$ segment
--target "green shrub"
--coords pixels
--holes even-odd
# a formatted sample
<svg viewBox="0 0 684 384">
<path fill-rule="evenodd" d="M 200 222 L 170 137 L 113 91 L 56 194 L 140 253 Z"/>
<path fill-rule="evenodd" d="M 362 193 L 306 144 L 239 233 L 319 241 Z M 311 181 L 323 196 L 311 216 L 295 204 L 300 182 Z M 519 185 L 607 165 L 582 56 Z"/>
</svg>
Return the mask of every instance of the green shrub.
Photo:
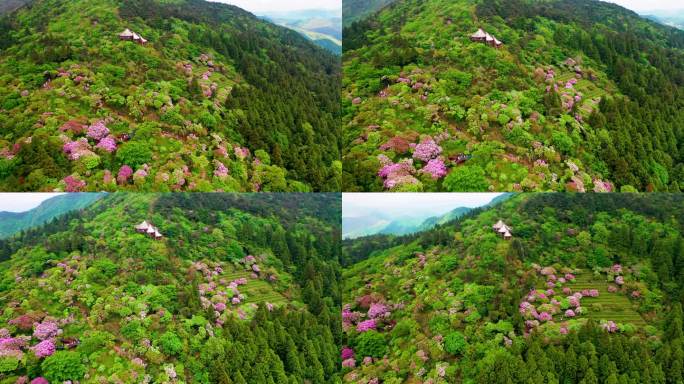
<svg viewBox="0 0 684 384">
<path fill-rule="evenodd" d="M 163 352 L 172 355 L 178 355 L 182 351 L 183 345 L 181 340 L 178 335 L 170 331 L 165 332 L 159 339 L 161 348 Z"/>
<path fill-rule="evenodd" d="M 79 380 L 83 378 L 86 372 L 86 367 L 82 362 L 82 358 L 80 353 L 71 351 L 59 351 L 48 357 L 42 362 L 41 367 L 43 372 L 43 376 L 50 382 L 60 383 L 69 380 Z"/>
<path fill-rule="evenodd" d="M 485 172 L 480 166 L 465 166 L 457 167 L 444 179 L 444 185 L 447 190 L 453 192 L 464 192 L 485 191 L 489 188 L 489 184 L 485 176 Z"/>
<path fill-rule="evenodd" d="M 19 361 L 17 358 L 10 356 L 3 356 L 5 357 L 0 357 L 0 373 L 12 372 L 13 371 L 17 369 L 19 365 Z"/>
<path fill-rule="evenodd" d="M 451 327 L 451 325 L 448 316 L 444 315 L 435 315 L 429 320 L 428 325 L 431 333 L 436 335 L 437 334 L 443 334 L 447 332 Z"/>
<path fill-rule="evenodd" d="M 356 351 L 360 357 L 366 357 L 368 356 L 378 358 L 383 357 L 387 352 L 387 345 L 384 336 L 376 331 L 367 331 L 360 334 L 356 339 Z"/>
<path fill-rule="evenodd" d="M 460 258 L 454 255 L 450 255 L 450 256 L 443 257 L 440 262 L 441 266 L 441 271 L 444 272 L 448 272 L 456 268 L 460 262 Z"/>
<path fill-rule="evenodd" d="M 465 338 L 462 333 L 458 332 L 459 331 L 455 331 L 448 334 L 444 339 L 444 344 L 445 350 L 449 353 L 453 355 L 460 355 L 464 352 L 467 345 Z"/>
<path fill-rule="evenodd" d="M 99 331 L 95 331 L 87 336 L 82 338 L 81 342 L 78 347 L 78 351 L 88 356 L 96 352 L 104 349 L 112 342 L 114 337 L 110 334 L 106 332 Z"/>
<path fill-rule="evenodd" d="M 152 151 L 147 143 L 136 141 L 131 141 L 121 146 L 118 150 L 116 156 L 121 162 L 135 168 L 143 164 L 151 162 L 152 156 Z"/>
</svg>

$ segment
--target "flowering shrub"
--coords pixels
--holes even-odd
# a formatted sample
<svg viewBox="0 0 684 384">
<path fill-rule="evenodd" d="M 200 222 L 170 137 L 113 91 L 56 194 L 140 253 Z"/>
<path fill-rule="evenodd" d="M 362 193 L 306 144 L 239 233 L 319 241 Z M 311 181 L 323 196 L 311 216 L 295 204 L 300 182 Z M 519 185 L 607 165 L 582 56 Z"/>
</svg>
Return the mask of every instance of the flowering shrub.
<svg viewBox="0 0 684 384">
<path fill-rule="evenodd" d="M 616 323 L 612 321 L 609 321 L 602 324 L 601 325 L 602 328 L 606 331 L 610 333 L 614 333 L 617 332 L 618 328 Z"/>
<path fill-rule="evenodd" d="M 221 162 L 217 160 L 215 162 L 215 166 L 214 175 L 219 178 L 224 178 L 228 176 L 229 172 L 225 165 Z"/>
<path fill-rule="evenodd" d="M 360 332 L 365 332 L 371 330 L 375 330 L 377 325 L 375 319 L 370 319 L 358 323 L 357 326 L 357 331 Z"/>
<path fill-rule="evenodd" d="M 387 315 L 389 311 L 388 310 L 387 306 L 381 303 L 373 303 L 370 307 L 368 313 L 368 318 L 373 319 Z"/>
<path fill-rule="evenodd" d="M 49 356 L 55 353 L 55 346 L 52 341 L 48 339 L 49 340 L 44 340 L 37 344 L 32 349 L 37 357 L 41 358 Z"/>
<path fill-rule="evenodd" d="M 87 136 L 95 140 L 100 140 L 106 137 L 110 132 L 106 126 L 103 121 L 99 121 L 89 126 L 87 132 Z"/>
<path fill-rule="evenodd" d="M 414 149 L 413 158 L 426 162 L 439 156 L 442 152 L 442 148 L 436 143 L 432 137 L 427 137 L 420 142 Z"/>
<path fill-rule="evenodd" d="M 96 147 L 110 153 L 116 151 L 117 147 L 116 140 L 110 135 L 100 140 Z"/>
<path fill-rule="evenodd" d="M 36 325 L 34 329 L 33 337 L 34 337 L 40 340 L 45 340 L 57 336 L 60 330 L 56 322 L 49 321 L 45 321 Z"/>
<path fill-rule="evenodd" d="M 385 188 L 390 189 L 404 185 L 413 184 L 417 184 L 418 180 L 412 176 L 415 172 L 412 159 L 404 159 L 397 163 L 393 163 L 387 159 L 388 162 L 379 170 L 378 174 L 381 178 L 385 179 L 384 184 Z M 384 162 L 382 158 L 380 162 Z"/>
<path fill-rule="evenodd" d="M 64 185 L 65 183 L 65 189 L 63 189 L 67 192 L 79 192 L 83 190 L 86 186 L 86 182 L 75 177 L 76 176 L 69 175 L 63 179 Z"/>
<path fill-rule="evenodd" d="M 447 169 L 443 159 L 439 158 L 434 158 L 436 159 L 429 160 L 428 163 L 420 172 L 428 174 L 434 179 L 439 179 L 443 177 L 447 174 Z"/>
<path fill-rule="evenodd" d="M 127 165 L 123 165 L 120 169 L 117 176 L 117 180 L 119 184 L 124 184 L 128 182 L 129 178 L 133 175 L 133 171 L 131 167 Z"/>
<path fill-rule="evenodd" d="M 354 358 L 354 350 L 348 347 L 344 347 L 341 352 L 341 358 L 344 360 Z"/>
</svg>

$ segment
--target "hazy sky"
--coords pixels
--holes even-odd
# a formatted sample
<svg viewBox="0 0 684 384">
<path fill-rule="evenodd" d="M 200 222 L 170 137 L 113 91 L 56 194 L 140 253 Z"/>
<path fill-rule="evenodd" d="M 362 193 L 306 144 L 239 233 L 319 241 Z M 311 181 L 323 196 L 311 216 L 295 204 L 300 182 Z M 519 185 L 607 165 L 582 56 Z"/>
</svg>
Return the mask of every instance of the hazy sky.
<svg viewBox="0 0 684 384">
<path fill-rule="evenodd" d="M 428 216 L 445 213 L 457 207 L 476 207 L 484 205 L 500 194 L 496 193 L 344 193 L 342 198 L 343 202 L 343 217 L 355 217 L 365 215 L 373 211 L 379 211 L 394 216 Z"/>
<path fill-rule="evenodd" d="M 0 193 L 0 212 L 4 211 L 11 212 L 24 212 L 36 207 L 42 202 L 61 193 Z"/>
<path fill-rule="evenodd" d="M 624 7 L 632 10 L 638 12 L 642 11 L 657 10 L 677 10 L 684 9 L 684 1 L 682 0 L 611 0 L 607 1 L 618 4 Z"/>
<path fill-rule="evenodd" d="M 285 11 L 316 9 L 341 9 L 342 0 L 210 0 L 234 5 L 254 13 L 270 11 L 276 12 Z"/>
</svg>

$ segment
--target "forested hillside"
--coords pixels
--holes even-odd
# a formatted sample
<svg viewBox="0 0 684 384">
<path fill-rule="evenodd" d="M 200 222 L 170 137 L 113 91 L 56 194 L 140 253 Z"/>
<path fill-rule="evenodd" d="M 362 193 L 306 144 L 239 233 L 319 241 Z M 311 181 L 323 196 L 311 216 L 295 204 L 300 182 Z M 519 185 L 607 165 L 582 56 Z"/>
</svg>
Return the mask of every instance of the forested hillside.
<svg viewBox="0 0 684 384">
<path fill-rule="evenodd" d="M 58 195 L 43 202 L 37 207 L 25 212 L 0 212 L 0 238 L 7 237 L 25 229 L 41 225 L 51 220 L 68 212 L 84 208 L 103 196 L 103 194 L 97 193 L 74 193 L 68 194 Z"/>
<path fill-rule="evenodd" d="M 395 0 L 342 0 L 343 10 L 343 22 L 345 26 L 351 24 L 356 21 L 360 20 L 394 1 Z"/>
<path fill-rule="evenodd" d="M 423 233 L 404 237 L 376 236 L 343 242 L 343 326 L 345 335 L 342 357 L 345 382 L 398 383 L 410 382 L 463 383 L 680 383 L 683 379 L 684 343 L 682 305 L 684 301 L 684 197 L 678 194 L 522 194 L 492 208 L 483 209 Z M 498 229 L 503 224 L 513 237 L 507 240 Z"/>
<path fill-rule="evenodd" d="M 0 171 L 1 190 L 36 191 L 59 190 L 70 191 L 130 190 L 141 191 L 340 191 L 341 170 L 339 145 L 340 85 L 339 59 L 291 30 L 268 23 L 237 7 L 203 0 L 34 0 L 19 10 L 0 19 Z M 119 36 L 128 28 L 128 39 Z"/>
<path fill-rule="evenodd" d="M 344 191 L 560 191 L 679 191 L 684 181 L 684 133 L 680 124 L 684 119 L 684 32 L 643 18 L 616 5 L 592 0 L 514 1 L 445 0 L 401 0 L 378 13 L 353 24 L 344 30 L 343 81 Z"/>
<path fill-rule="evenodd" d="M 116 382 L 125 383 L 339 383 L 341 326 L 339 195 L 311 194 L 282 195 L 176 194 L 110 194 L 84 210 L 0 242 L 0 370 L 0 382 L 60 383 L 67 381 L 86 383 Z"/>
</svg>

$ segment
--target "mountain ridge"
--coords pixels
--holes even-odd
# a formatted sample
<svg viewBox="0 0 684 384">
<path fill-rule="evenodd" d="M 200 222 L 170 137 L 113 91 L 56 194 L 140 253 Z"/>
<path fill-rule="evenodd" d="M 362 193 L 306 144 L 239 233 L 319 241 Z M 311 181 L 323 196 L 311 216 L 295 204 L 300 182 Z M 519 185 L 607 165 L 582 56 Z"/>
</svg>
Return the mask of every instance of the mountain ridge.
<svg viewBox="0 0 684 384">
<path fill-rule="evenodd" d="M 80 210 L 85 208 L 105 195 L 100 193 L 85 193 L 81 194 L 75 193 L 55 196 L 40 203 L 40 205 L 24 212 L 12 212 L 0 211 L 0 238 L 8 237 L 20 231 L 41 225 L 66 213 L 76 210 Z"/>
</svg>

